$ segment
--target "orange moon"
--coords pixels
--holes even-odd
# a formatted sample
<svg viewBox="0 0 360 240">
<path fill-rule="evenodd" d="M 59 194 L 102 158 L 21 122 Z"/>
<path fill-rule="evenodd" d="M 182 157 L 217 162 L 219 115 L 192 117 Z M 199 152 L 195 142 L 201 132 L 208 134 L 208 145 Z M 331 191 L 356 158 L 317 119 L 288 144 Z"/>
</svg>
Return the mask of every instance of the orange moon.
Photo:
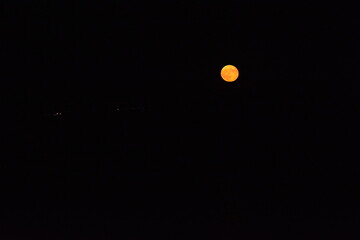
<svg viewBox="0 0 360 240">
<path fill-rule="evenodd" d="M 222 77 L 224 81 L 229 82 L 233 82 L 237 79 L 239 75 L 239 71 L 238 70 L 235 66 L 231 65 L 227 65 L 223 67 L 221 71 L 221 77 Z"/>
</svg>

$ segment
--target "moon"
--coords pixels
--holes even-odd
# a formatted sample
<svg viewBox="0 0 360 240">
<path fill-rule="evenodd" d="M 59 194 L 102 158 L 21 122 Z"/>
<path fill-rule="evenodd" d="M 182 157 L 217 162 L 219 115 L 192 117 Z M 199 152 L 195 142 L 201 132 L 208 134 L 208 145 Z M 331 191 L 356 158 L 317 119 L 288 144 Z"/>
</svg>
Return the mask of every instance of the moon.
<svg viewBox="0 0 360 240">
<path fill-rule="evenodd" d="M 221 71 L 221 76 L 224 81 L 228 82 L 232 82 L 236 81 L 239 75 L 239 71 L 238 70 L 235 66 L 231 65 L 227 65 L 223 67 Z"/>
</svg>

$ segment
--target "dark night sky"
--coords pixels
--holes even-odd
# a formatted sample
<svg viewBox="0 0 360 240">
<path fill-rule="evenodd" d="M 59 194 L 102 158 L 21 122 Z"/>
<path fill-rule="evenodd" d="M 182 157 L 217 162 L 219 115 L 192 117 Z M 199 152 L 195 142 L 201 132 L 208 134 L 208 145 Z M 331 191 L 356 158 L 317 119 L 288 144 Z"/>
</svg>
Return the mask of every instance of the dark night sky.
<svg viewBox="0 0 360 240">
<path fill-rule="evenodd" d="M 358 72 L 359 34 L 355 8 L 344 4 L 321 4 L 317 1 L 290 3 L 283 1 L 198 1 L 194 3 L 171 1 L 160 3 L 137 1 L 78 1 L 71 3 L 60 1 L 14 1 L 2 3 L 3 15 L 0 43 L 2 61 L 1 78 L 4 91 L 6 120 L 4 139 L 6 149 L 1 167 L 1 186 L 5 202 L 1 208 L 0 235 L 2 239 L 241 239 L 272 239 L 277 233 L 290 234 L 291 239 L 316 239 L 320 237 L 352 239 L 359 217 L 358 180 L 359 168 L 355 149 L 358 138 Z M 240 77 L 235 83 L 225 83 L 220 77 L 221 67 L 233 63 L 240 71 Z M 62 116 L 52 116 L 60 111 Z"/>
</svg>

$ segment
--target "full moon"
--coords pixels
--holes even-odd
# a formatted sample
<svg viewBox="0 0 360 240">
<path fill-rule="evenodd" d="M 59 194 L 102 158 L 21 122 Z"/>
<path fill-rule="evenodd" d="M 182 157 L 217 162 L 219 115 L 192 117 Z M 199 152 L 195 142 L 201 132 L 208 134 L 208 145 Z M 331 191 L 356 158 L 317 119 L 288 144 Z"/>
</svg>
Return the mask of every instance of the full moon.
<svg viewBox="0 0 360 240">
<path fill-rule="evenodd" d="M 223 67 L 221 71 L 221 77 L 222 77 L 224 81 L 229 82 L 233 82 L 237 79 L 239 75 L 239 71 L 238 70 L 235 66 L 231 65 L 227 65 Z"/>
</svg>

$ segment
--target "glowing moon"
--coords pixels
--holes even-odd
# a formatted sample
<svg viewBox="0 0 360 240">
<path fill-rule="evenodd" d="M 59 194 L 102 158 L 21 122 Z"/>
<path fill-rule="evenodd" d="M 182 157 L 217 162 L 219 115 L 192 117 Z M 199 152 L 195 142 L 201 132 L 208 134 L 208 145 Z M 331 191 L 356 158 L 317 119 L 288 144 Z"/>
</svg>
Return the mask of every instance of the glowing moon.
<svg viewBox="0 0 360 240">
<path fill-rule="evenodd" d="M 231 65 L 227 65 L 223 67 L 221 71 L 221 77 L 222 77 L 224 81 L 229 82 L 233 82 L 237 79 L 239 75 L 239 71 L 238 70 L 235 66 Z"/>
</svg>

